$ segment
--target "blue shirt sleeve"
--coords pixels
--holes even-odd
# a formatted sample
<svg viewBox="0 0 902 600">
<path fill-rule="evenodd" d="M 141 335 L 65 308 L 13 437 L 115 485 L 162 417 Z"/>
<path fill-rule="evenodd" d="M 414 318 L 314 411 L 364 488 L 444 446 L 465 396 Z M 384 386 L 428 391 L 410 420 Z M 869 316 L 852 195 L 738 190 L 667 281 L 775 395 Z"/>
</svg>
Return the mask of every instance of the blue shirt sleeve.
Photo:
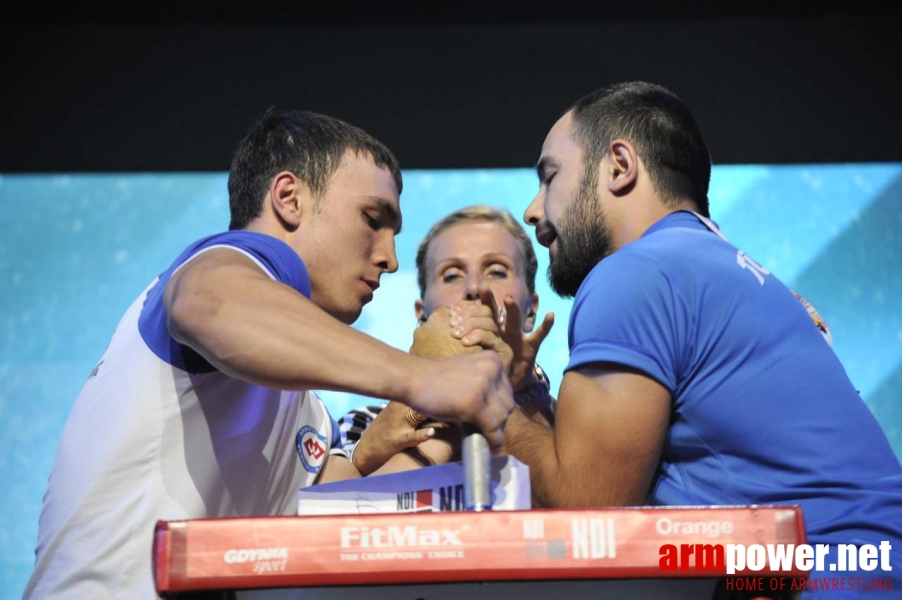
<svg viewBox="0 0 902 600">
<path fill-rule="evenodd" d="M 627 247 L 604 259 L 590 273 L 578 291 L 571 314 L 569 334 L 570 358 L 566 371 L 593 363 L 610 362 L 636 369 L 653 378 L 674 393 L 680 378 L 681 340 L 685 339 L 692 321 L 673 279 L 662 264 Z"/>
<path fill-rule="evenodd" d="M 169 333 L 163 294 L 170 278 L 177 269 L 199 253 L 214 247 L 225 246 L 235 248 L 250 257 L 275 280 L 288 285 L 306 297 L 310 298 L 310 282 L 306 267 L 297 253 L 282 241 L 264 234 L 246 231 L 229 231 L 202 239 L 188 247 L 159 278 L 155 285 L 148 292 L 139 320 L 139 330 L 144 341 L 157 357 L 175 367 L 191 373 L 213 372 L 215 368 L 194 350 L 175 341 Z"/>
</svg>

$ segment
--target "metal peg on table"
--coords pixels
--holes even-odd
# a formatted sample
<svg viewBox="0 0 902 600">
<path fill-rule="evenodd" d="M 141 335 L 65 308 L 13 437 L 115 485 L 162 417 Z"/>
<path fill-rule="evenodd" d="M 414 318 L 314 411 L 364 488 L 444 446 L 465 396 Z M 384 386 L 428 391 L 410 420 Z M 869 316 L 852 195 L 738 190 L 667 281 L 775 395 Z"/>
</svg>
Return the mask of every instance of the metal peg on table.
<svg viewBox="0 0 902 600">
<path fill-rule="evenodd" d="M 491 480 L 491 454 L 487 440 L 478 428 L 472 424 L 464 424 L 462 430 L 462 444 L 461 449 L 464 472 L 464 484 L 465 510 L 478 511 L 491 510 L 492 504 L 490 484 Z"/>
</svg>

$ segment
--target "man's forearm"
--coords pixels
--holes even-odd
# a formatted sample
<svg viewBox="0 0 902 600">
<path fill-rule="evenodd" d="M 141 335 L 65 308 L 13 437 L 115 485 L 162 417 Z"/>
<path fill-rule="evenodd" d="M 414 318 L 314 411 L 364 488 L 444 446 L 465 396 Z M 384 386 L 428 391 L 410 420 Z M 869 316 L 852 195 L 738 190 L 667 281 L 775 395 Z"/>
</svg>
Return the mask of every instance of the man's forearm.
<svg viewBox="0 0 902 600">
<path fill-rule="evenodd" d="M 174 339 L 194 349 L 223 373 L 256 384 L 285 390 L 328 389 L 398 400 L 432 418 L 476 423 L 494 448 L 502 445 L 502 427 L 514 403 L 501 360 L 491 352 L 439 360 L 409 355 L 354 329 L 332 317 L 291 288 L 270 279 L 247 259 L 227 250 L 213 250 L 196 259 L 200 261 L 171 278 L 164 295 L 169 331 Z"/>
<path fill-rule="evenodd" d="M 404 376 L 406 363 L 417 359 L 386 345 L 339 322 L 289 288 L 251 272 L 229 265 L 211 265 L 187 274 L 179 282 L 170 306 L 170 329 L 174 338 L 194 348 L 216 367 L 227 374 L 256 384 L 282 389 L 339 389 L 380 397 L 405 398 L 408 394 Z"/>
<path fill-rule="evenodd" d="M 609 468 L 597 468 L 610 457 L 596 456 L 589 459 L 567 461 L 566 457 L 561 455 L 556 435 L 560 435 L 560 431 L 541 424 L 542 419 L 515 410 L 509 417 L 505 430 L 505 451 L 527 465 L 530 470 L 530 479 L 534 503 L 543 508 L 574 508 L 635 505 L 641 504 L 645 498 L 632 498 L 625 495 L 625 486 L 614 483 L 613 479 L 606 481 L 603 474 L 613 471 L 626 478 L 632 477 L 619 465 L 605 465 Z"/>
<path fill-rule="evenodd" d="M 529 466 L 532 494 L 535 502 L 541 507 L 557 507 L 557 494 L 553 492 L 560 487 L 560 468 L 554 442 L 554 431 L 549 427 L 538 422 L 535 415 L 530 417 L 517 409 L 510 414 L 505 431 L 505 451 Z"/>
</svg>

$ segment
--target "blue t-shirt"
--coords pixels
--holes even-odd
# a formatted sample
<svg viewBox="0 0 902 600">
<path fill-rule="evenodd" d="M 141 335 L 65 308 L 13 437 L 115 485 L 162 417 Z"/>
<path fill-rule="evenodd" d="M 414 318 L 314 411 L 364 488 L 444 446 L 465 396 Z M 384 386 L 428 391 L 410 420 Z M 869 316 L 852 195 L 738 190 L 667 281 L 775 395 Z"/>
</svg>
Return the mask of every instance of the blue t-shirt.
<svg viewBox="0 0 902 600">
<path fill-rule="evenodd" d="M 570 370 L 601 361 L 633 367 L 656 380 L 672 393 L 671 422 L 648 502 L 657 505 L 707 505 L 798 504 L 802 507 L 810 544 L 869 543 L 890 540 L 896 573 L 902 572 L 902 469 L 877 421 L 857 393 L 837 357 L 794 294 L 774 276 L 708 228 L 691 212 L 677 212 L 657 222 L 639 239 L 601 261 L 589 274 L 576 295 L 569 326 Z"/>
</svg>

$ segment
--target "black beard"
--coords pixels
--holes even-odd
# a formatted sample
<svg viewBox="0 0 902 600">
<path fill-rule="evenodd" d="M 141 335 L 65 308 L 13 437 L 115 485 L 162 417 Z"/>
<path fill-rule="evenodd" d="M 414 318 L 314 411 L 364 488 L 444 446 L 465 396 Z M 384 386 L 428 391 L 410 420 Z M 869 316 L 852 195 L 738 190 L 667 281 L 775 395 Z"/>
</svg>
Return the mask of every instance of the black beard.
<svg viewBox="0 0 902 600">
<path fill-rule="evenodd" d="M 582 179 L 579 190 L 573 202 L 563 215 L 557 233 L 558 252 L 556 257 L 552 259 L 548 271 L 548 278 L 551 288 L 561 297 L 574 297 L 582 283 L 594 267 L 604 258 L 612 252 L 612 238 L 603 216 L 597 194 L 597 173 L 586 172 Z"/>
</svg>

